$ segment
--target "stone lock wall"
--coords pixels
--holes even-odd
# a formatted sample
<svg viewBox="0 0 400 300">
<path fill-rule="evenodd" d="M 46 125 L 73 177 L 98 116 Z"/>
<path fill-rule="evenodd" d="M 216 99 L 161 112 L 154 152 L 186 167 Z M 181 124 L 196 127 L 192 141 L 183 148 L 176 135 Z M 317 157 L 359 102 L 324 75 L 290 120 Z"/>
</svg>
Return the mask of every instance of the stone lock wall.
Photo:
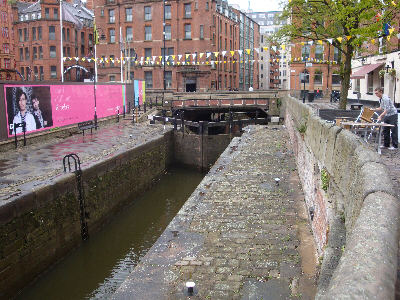
<svg viewBox="0 0 400 300">
<path fill-rule="evenodd" d="M 39 274 L 65 255 L 73 248 L 81 243 L 80 214 L 76 178 L 72 172 L 61 176 L 51 184 L 37 189 L 31 192 L 5 204 L 0 207 L 0 299 L 7 299 L 15 294 L 21 288 L 30 282 Z M 115 212 L 123 205 L 132 200 L 129 196 L 141 193 L 150 187 L 153 180 L 160 176 L 171 162 L 173 158 L 172 132 L 168 131 L 162 138 L 157 138 L 141 146 L 126 151 L 106 160 L 102 161 L 88 169 L 83 169 L 83 177 L 86 208 L 89 216 L 88 220 L 89 234 L 97 230 Z"/>
<path fill-rule="evenodd" d="M 394 288 L 396 279 L 399 218 L 400 207 L 392 186 L 387 170 L 376 151 L 367 147 L 361 139 L 350 132 L 328 123 L 313 114 L 312 109 L 287 95 L 284 100 L 285 123 L 288 129 L 297 161 L 299 175 L 302 183 L 313 232 L 322 262 L 319 279 L 317 299 L 342 299 L 346 298 L 359 299 L 394 299 Z"/>
</svg>

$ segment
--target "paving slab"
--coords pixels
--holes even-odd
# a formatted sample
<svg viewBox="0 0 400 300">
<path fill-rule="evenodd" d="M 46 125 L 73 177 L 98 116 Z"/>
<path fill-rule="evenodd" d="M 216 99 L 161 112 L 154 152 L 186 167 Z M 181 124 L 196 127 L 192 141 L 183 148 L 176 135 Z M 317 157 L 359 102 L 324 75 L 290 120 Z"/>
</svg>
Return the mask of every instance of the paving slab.
<svg viewBox="0 0 400 300">
<path fill-rule="evenodd" d="M 296 166 L 288 135 L 283 126 L 248 126 L 241 138 L 235 138 L 218 160 L 158 240 L 114 295 L 112 299 L 188 299 L 185 283 L 190 280 L 196 284 L 194 294 L 190 299 L 258 299 L 262 296 L 269 295 L 267 299 L 312 299 L 300 294 L 301 288 L 296 283 L 300 282 L 309 284 L 305 289 L 315 289 L 315 280 L 303 280 L 302 261 L 300 251 L 299 224 L 307 224 L 307 219 L 300 218 L 297 205 L 305 199 L 297 196 L 303 195 L 298 181 L 292 179 L 296 172 Z M 276 177 L 280 179 L 277 185 Z"/>
</svg>

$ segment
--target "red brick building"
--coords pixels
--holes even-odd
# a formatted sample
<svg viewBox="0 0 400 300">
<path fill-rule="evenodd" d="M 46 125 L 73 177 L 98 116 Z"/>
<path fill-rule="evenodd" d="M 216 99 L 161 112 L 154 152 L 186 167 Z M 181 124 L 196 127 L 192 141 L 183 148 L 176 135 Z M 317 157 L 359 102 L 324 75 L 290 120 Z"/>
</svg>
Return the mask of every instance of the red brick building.
<svg viewBox="0 0 400 300">
<path fill-rule="evenodd" d="M 291 73 L 290 74 L 290 89 L 298 91 L 301 94 L 305 87 L 305 92 L 312 92 L 321 96 L 329 95 L 332 90 L 340 90 L 341 85 L 339 72 L 339 65 L 332 63 L 339 60 L 339 50 L 324 40 L 323 44 L 307 42 L 297 42 L 291 51 L 291 56 L 292 60 L 290 64 Z"/>
<path fill-rule="evenodd" d="M 13 27 L 12 25 L 13 21 L 13 17 L 11 7 L 7 4 L 7 0 L 0 0 L 0 28 L 1 32 L 0 55 L 0 80 L 15 80 L 19 77 L 15 71 L 14 48 L 14 40 Z"/>
<path fill-rule="evenodd" d="M 94 9 L 99 35 L 104 35 L 106 39 L 97 46 L 97 56 L 100 60 L 98 71 L 98 81 L 121 81 L 121 68 L 118 62 L 122 57 L 130 57 L 123 66 L 123 79 L 145 79 L 147 88 L 152 89 L 164 89 L 164 66 L 165 68 L 165 88 L 177 91 L 203 91 L 221 89 L 239 89 L 239 83 L 240 61 L 254 57 L 254 46 L 251 50 L 253 56 L 235 51 L 241 49 L 240 38 L 240 13 L 228 6 L 226 1 L 203 0 L 193 1 L 168 1 L 165 6 L 166 25 L 165 36 L 165 48 L 163 38 L 163 16 L 164 10 L 163 1 L 140 1 L 127 2 L 120 0 L 94 0 Z M 243 62 L 243 71 L 252 71 L 252 77 L 258 78 L 257 68 L 245 68 Z M 259 34 L 258 26 L 253 26 L 255 34 Z M 258 36 L 252 40 L 254 44 L 258 40 Z M 124 50 L 121 56 L 121 48 Z"/>
<path fill-rule="evenodd" d="M 62 76 L 61 57 L 92 57 L 93 27 L 93 13 L 82 5 L 80 1 L 75 1 L 75 3 L 63 1 L 62 4 L 63 15 L 62 30 L 63 42 L 61 47 L 60 14 L 60 5 L 58 0 L 48 0 L 44 2 L 39 1 L 31 2 L 17 2 L 13 7 L 13 17 L 14 21 L 13 26 L 15 46 L 14 56 L 16 63 L 16 68 L 26 80 L 45 80 L 60 81 Z M 74 59 L 64 61 L 64 70 L 71 66 L 76 66 L 65 73 L 64 76 L 65 81 L 80 81 L 93 75 L 94 64 Z M 62 56 L 62 49 L 64 53 Z"/>
</svg>

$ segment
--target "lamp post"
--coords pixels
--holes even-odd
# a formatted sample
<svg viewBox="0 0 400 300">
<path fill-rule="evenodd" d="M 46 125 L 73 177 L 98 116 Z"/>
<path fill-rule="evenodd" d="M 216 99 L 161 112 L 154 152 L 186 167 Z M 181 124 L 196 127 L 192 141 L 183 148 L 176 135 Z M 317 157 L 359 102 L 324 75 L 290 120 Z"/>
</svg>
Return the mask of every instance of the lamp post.
<svg viewBox="0 0 400 300">
<path fill-rule="evenodd" d="M 165 70 L 166 60 L 165 62 L 166 52 L 166 30 L 165 32 L 166 26 L 165 5 L 165 0 L 163 0 L 163 47 L 164 51 L 163 56 L 163 89 L 165 94 L 166 87 Z M 164 100 L 164 95 L 163 98 Z"/>
<path fill-rule="evenodd" d="M 307 70 L 306 67 L 306 60 L 304 60 L 304 64 L 303 79 L 303 85 L 304 83 L 303 88 L 304 86 L 303 91 L 303 103 L 305 103 L 305 91 L 306 75 Z"/>
</svg>

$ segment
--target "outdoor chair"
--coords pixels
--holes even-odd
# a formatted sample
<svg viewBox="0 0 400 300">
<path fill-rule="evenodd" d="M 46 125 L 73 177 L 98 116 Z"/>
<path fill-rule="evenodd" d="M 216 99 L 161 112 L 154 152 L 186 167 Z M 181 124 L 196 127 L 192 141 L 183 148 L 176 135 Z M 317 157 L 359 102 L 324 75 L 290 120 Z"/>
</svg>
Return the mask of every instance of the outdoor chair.
<svg viewBox="0 0 400 300">
<path fill-rule="evenodd" d="M 378 114 L 371 109 L 367 107 L 363 106 L 361 110 L 359 115 L 354 122 L 365 123 L 376 123 L 377 121 L 378 120 L 374 117 L 380 116 Z M 353 128 L 355 127 L 353 125 L 352 131 L 356 133 L 359 133 L 364 134 L 364 140 L 366 141 L 370 139 L 373 133 L 377 131 L 375 127 L 376 126 L 357 126 L 357 129 Z"/>
</svg>

